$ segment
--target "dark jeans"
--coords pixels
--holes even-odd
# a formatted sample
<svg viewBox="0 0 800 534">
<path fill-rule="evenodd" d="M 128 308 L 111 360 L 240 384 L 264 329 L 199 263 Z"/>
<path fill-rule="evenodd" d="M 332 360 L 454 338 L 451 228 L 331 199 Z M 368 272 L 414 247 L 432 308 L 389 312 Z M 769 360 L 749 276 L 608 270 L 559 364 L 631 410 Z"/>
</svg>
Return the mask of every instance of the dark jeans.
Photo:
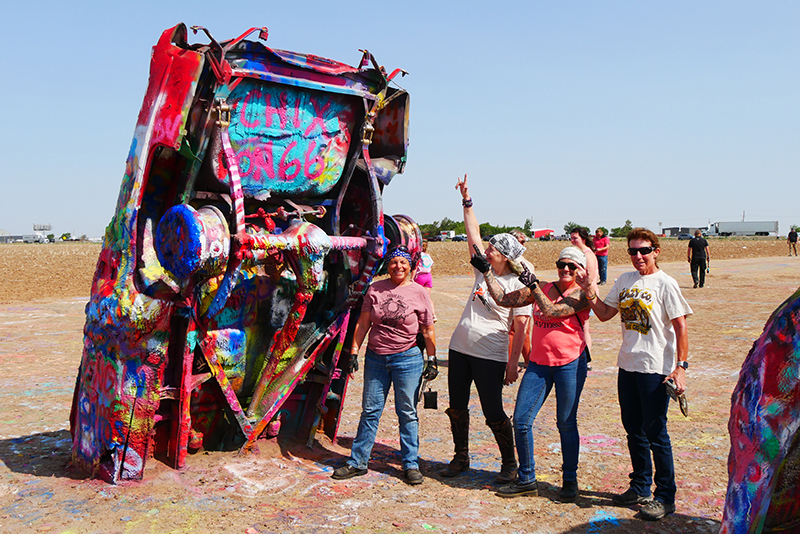
<svg viewBox="0 0 800 534">
<path fill-rule="evenodd" d="M 706 270 L 706 258 L 701 259 L 692 259 L 691 264 L 691 272 L 693 280 L 695 285 L 698 285 L 699 281 L 699 288 L 704 286 Z"/>
<path fill-rule="evenodd" d="M 640 496 L 648 496 L 653 482 L 653 467 L 655 467 L 655 479 L 656 489 L 653 496 L 665 504 L 674 504 L 676 489 L 673 458 L 670 439 L 667 430 L 667 412 L 669 404 L 669 397 L 664 383 L 665 375 L 630 372 L 620 369 L 618 376 L 618 392 L 623 426 L 626 432 L 632 468 L 630 487 Z"/>
<path fill-rule="evenodd" d="M 599 283 L 605 284 L 607 280 L 607 275 L 608 255 L 596 256 L 598 263 L 599 279 Z"/>
<path fill-rule="evenodd" d="M 474 381 L 478 393 L 482 410 L 486 420 L 493 423 L 503 421 L 508 417 L 503 408 L 503 401 L 502 394 L 506 363 L 469 356 L 450 349 L 448 359 L 448 387 L 450 402 L 449 408 L 456 410 L 467 410 L 469 402 L 471 385 Z"/>
</svg>

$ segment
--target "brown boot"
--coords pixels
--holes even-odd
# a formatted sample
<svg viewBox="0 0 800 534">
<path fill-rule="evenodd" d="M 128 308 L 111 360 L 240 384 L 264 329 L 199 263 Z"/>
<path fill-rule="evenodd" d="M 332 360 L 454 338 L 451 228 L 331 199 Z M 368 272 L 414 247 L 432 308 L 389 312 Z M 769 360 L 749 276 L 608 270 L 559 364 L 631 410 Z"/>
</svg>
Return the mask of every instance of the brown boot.
<svg viewBox="0 0 800 534">
<path fill-rule="evenodd" d="M 445 477 L 453 477 L 465 471 L 469 468 L 469 453 L 468 449 L 469 437 L 469 410 L 455 410 L 449 407 L 445 412 L 450 418 L 451 429 L 453 436 L 455 454 L 453 459 L 445 469 L 441 471 L 441 475 Z"/>
<path fill-rule="evenodd" d="M 517 464 L 514 445 L 514 434 L 513 425 L 507 416 L 504 420 L 496 422 L 486 422 L 494 434 L 500 451 L 502 460 L 500 474 L 496 477 L 495 482 L 499 484 L 507 484 L 515 480 L 517 476 Z"/>
</svg>

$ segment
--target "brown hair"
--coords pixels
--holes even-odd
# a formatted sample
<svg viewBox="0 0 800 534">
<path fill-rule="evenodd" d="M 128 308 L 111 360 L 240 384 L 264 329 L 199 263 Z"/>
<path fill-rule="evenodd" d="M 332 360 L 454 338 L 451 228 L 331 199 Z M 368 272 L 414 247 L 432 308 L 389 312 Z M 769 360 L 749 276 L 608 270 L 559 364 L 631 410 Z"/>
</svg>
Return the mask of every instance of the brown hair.
<svg viewBox="0 0 800 534">
<path fill-rule="evenodd" d="M 594 251 L 596 250 L 593 237 L 589 235 L 588 230 L 584 227 L 575 227 L 571 229 L 570 233 L 577 233 L 587 247 Z"/>
<path fill-rule="evenodd" d="M 638 227 L 632 229 L 627 236 L 627 242 L 629 246 L 631 241 L 637 239 L 646 240 L 651 242 L 652 247 L 661 249 L 659 243 L 658 236 L 650 230 L 645 228 Z"/>
</svg>

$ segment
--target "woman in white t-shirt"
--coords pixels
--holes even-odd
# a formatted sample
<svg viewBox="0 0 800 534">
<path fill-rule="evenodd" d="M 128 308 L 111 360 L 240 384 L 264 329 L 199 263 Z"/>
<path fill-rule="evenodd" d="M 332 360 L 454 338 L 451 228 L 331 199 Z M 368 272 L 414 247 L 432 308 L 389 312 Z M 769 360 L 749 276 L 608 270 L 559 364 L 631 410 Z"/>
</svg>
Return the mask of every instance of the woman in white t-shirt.
<svg viewBox="0 0 800 534">
<path fill-rule="evenodd" d="M 531 313 L 531 306 L 511 309 L 500 307 L 490 298 L 484 276 L 475 269 L 475 281 L 470 298 L 450 341 L 448 361 L 448 385 L 450 404 L 446 412 L 450 419 L 456 455 L 441 474 L 447 477 L 455 476 L 469 468 L 469 409 L 470 389 L 473 381 L 476 387 L 485 419 L 495 437 L 502 456 L 501 470 L 495 482 L 502 484 L 508 483 L 515 479 L 517 474 L 513 427 L 503 408 L 502 387 L 515 382 L 518 377 L 518 363 L 524 340 L 522 336 L 515 336 L 512 351 L 508 349 L 510 328 L 513 323 L 516 332 L 525 332 Z M 497 279 L 507 293 L 525 286 L 516 278 L 522 267 L 518 261 L 525 249 L 511 234 L 498 234 L 489 240 L 489 246 L 484 250 L 478 222 L 474 213 L 465 175 L 456 185 L 461 194 L 469 251 L 477 250 L 486 256 Z"/>
</svg>

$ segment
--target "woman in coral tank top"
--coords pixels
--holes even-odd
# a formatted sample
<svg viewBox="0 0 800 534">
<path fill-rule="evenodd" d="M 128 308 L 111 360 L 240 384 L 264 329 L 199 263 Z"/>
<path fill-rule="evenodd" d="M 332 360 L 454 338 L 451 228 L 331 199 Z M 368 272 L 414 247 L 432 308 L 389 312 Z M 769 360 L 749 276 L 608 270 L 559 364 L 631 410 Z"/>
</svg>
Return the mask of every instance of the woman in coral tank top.
<svg viewBox="0 0 800 534">
<path fill-rule="evenodd" d="M 578 265 L 586 270 L 586 256 L 578 247 L 568 247 L 562 250 L 556 265 L 558 269 L 558 280 L 553 283 L 542 283 L 542 288 L 534 275 L 526 271 L 519 277 L 526 288 L 505 294 L 497 284 L 487 276 L 489 292 L 495 301 L 502 306 L 515 307 L 533 303 L 532 349 L 530 359 L 518 392 L 513 419 L 517 451 L 519 458 L 518 479 L 496 493 L 502 497 L 515 497 L 525 495 L 538 495 L 534 455 L 533 422 L 553 387 L 556 391 L 557 409 L 557 425 L 560 435 L 562 454 L 562 487 L 558 498 L 563 502 L 573 502 L 578 496 L 577 471 L 580 442 L 577 424 L 577 410 L 587 371 L 587 351 L 585 328 L 589 315 L 589 302 L 583 291 L 576 283 L 576 272 Z"/>
</svg>

